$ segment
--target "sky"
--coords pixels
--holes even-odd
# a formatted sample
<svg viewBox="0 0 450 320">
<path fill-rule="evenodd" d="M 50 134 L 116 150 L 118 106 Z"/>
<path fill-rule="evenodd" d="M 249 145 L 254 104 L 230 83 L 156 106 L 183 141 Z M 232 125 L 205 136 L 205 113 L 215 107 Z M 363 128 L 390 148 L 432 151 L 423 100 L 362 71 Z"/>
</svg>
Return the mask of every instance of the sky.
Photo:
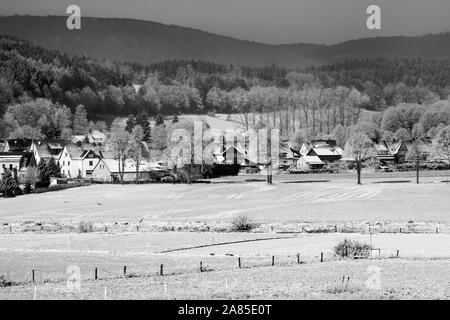
<svg viewBox="0 0 450 320">
<path fill-rule="evenodd" d="M 65 15 L 67 6 L 73 4 L 80 5 L 82 16 L 132 18 L 152 21 L 189 27 L 246 40 L 275 44 L 303 42 L 330 44 L 366 37 L 400 35 L 418 35 L 450 31 L 450 0 L 246 0 L 0 0 L 0 15 L 24 14 L 35 15 Z M 381 7 L 381 30 L 368 30 L 366 26 L 367 15 L 366 10 L 371 3 Z"/>
</svg>

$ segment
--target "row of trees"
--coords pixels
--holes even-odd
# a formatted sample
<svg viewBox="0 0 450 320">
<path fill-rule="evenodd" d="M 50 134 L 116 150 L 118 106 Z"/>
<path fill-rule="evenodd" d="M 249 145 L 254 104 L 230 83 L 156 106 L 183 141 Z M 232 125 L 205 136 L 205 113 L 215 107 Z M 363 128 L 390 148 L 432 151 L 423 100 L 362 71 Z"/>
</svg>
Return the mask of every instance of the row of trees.
<svg viewBox="0 0 450 320">
<path fill-rule="evenodd" d="M 357 129 L 353 129 L 346 143 L 344 150 L 344 156 L 354 158 L 357 174 L 357 183 L 361 185 L 361 170 L 365 162 L 372 159 L 377 155 L 373 148 L 373 141 L 362 131 Z M 419 183 L 420 162 L 424 155 L 423 146 L 425 142 L 426 135 L 420 123 L 416 123 L 413 128 L 411 139 L 412 143 L 407 154 L 407 160 L 415 162 L 416 166 L 416 182 Z M 450 162 L 450 126 L 443 126 L 438 132 L 432 141 L 431 152 L 431 156 Z"/>
<path fill-rule="evenodd" d="M 125 168 L 127 160 L 132 159 L 136 169 L 136 183 L 138 183 L 140 166 L 143 160 L 149 158 L 149 150 L 144 141 L 144 129 L 139 125 L 135 125 L 129 133 L 125 128 L 118 127 L 112 132 L 108 142 L 109 147 L 118 163 L 118 169 L 121 183 L 123 184 Z"/>
<path fill-rule="evenodd" d="M 7 138 L 12 138 L 47 139 L 52 140 L 56 139 L 69 140 L 72 135 L 85 135 L 92 129 L 106 130 L 106 123 L 102 122 L 95 123 L 88 121 L 86 108 L 82 105 L 77 106 L 73 114 L 67 106 L 57 103 L 53 103 L 49 100 L 40 98 L 33 100 L 28 98 L 9 106 L 0 121 L 0 137 Z"/>
</svg>

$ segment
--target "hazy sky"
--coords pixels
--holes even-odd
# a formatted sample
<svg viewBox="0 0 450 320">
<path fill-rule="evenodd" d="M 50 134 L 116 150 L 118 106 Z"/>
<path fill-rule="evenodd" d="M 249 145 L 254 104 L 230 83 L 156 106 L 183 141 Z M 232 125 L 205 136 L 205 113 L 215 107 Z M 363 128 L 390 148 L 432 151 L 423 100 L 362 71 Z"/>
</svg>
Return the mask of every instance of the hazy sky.
<svg viewBox="0 0 450 320">
<path fill-rule="evenodd" d="M 76 4 L 81 7 L 82 15 L 101 17 L 118 17 L 135 18 L 190 27 L 243 39 L 276 44 L 298 42 L 321 43 L 335 43 L 347 40 L 364 37 L 392 35 L 414 35 L 450 31 L 450 0 L 0 0 L 0 15 L 20 14 L 41 15 L 65 15 L 68 4 Z M 366 10 L 369 3 L 381 6 L 382 30 L 376 31 L 366 29 Z"/>
</svg>

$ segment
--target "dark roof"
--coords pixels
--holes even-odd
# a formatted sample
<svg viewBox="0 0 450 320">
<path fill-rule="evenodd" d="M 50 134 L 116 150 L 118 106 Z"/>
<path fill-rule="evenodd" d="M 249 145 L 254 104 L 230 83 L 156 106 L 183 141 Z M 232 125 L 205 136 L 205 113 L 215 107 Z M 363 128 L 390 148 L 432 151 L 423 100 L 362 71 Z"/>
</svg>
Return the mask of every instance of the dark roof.
<svg viewBox="0 0 450 320">
<path fill-rule="evenodd" d="M 32 141 L 31 139 L 8 139 L 6 142 L 8 145 L 10 151 L 29 151 L 30 147 L 31 147 Z"/>
<path fill-rule="evenodd" d="M 0 152 L 0 156 L 21 156 L 25 153 L 23 152 L 17 151 L 13 151 L 11 152 Z"/>
<path fill-rule="evenodd" d="M 33 153 L 31 152 L 25 152 L 22 157 L 20 161 L 19 168 L 26 168 L 32 166 L 36 166 L 37 164 Z"/>
</svg>

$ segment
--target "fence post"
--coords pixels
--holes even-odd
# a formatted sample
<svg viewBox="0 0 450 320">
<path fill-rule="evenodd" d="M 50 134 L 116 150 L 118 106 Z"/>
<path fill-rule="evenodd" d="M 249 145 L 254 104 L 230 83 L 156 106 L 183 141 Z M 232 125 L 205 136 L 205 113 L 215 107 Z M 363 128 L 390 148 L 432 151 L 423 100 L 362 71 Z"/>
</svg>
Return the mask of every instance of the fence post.
<svg viewBox="0 0 450 320">
<path fill-rule="evenodd" d="M 322 264 L 323 260 L 323 252 L 321 252 L 321 256 L 320 261 Z"/>
<path fill-rule="evenodd" d="M 399 250 L 397 250 L 397 252 L 396 257 L 399 258 Z"/>
<path fill-rule="evenodd" d="M 241 257 L 238 257 L 238 265 L 241 270 Z"/>
<path fill-rule="evenodd" d="M 33 268 L 32 273 L 32 283 L 35 283 L 35 271 Z"/>
<path fill-rule="evenodd" d="M 297 256 L 297 263 L 300 264 L 300 253 L 298 253 Z"/>
<path fill-rule="evenodd" d="M 203 272 L 202 261 L 200 261 L 200 272 Z"/>
<path fill-rule="evenodd" d="M 127 267 L 125 266 L 123 267 L 123 271 L 124 277 L 126 274 Z"/>
<path fill-rule="evenodd" d="M 436 234 L 440 233 L 438 232 L 438 228 L 436 226 Z"/>
<path fill-rule="evenodd" d="M 94 279 L 97 280 L 98 278 L 98 270 L 96 266 L 94 274 Z"/>
<path fill-rule="evenodd" d="M 274 266 L 275 262 L 275 258 L 276 257 L 272 256 L 272 266 Z"/>
<path fill-rule="evenodd" d="M 160 266 L 160 276 L 163 276 L 164 274 L 163 270 L 164 266 L 162 263 Z"/>
</svg>

